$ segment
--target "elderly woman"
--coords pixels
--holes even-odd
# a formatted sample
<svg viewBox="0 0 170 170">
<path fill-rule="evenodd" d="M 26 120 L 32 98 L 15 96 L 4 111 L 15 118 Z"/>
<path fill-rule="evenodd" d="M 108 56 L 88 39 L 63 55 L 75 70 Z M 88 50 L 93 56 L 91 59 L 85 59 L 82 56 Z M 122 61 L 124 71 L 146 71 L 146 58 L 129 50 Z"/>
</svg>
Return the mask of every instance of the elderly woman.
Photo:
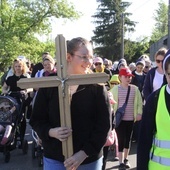
<svg viewBox="0 0 170 170">
<path fill-rule="evenodd" d="M 143 118 L 142 116 L 141 126 L 138 144 L 137 159 L 137 170 L 169 170 L 170 168 L 170 129 L 170 103 L 169 105 L 170 97 L 170 50 L 168 50 L 167 54 L 166 52 L 165 58 L 163 62 L 163 70 L 168 84 L 165 85 L 160 88 L 149 96 L 144 107 Z"/>
</svg>

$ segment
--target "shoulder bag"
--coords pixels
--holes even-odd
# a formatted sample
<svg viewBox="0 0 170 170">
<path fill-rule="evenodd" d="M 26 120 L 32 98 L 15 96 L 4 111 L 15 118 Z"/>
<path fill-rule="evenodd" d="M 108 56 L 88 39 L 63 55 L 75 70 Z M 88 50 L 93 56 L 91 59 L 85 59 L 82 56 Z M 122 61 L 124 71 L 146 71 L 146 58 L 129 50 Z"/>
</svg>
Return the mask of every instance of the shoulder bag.
<svg viewBox="0 0 170 170">
<path fill-rule="evenodd" d="M 130 90 L 130 86 L 128 86 L 128 89 L 126 98 L 125 102 L 122 107 L 119 107 L 116 112 L 115 115 L 115 127 L 116 129 L 119 125 L 125 113 L 125 111 L 127 104 L 129 96 Z"/>
</svg>

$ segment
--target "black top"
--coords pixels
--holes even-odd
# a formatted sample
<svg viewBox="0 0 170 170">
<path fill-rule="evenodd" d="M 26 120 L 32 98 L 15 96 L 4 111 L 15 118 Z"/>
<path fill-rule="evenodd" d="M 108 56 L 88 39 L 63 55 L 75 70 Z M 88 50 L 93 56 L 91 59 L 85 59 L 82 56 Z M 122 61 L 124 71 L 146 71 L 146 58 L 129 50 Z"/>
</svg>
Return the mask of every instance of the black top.
<svg viewBox="0 0 170 170">
<path fill-rule="evenodd" d="M 89 163 L 95 161 L 102 156 L 102 149 L 106 141 L 107 135 L 110 128 L 110 121 L 111 109 L 107 93 L 105 86 L 95 85 L 79 85 L 77 92 L 73 94 L 71 102 L 71 114 L 73 134 L 73 149 L 75 153 L 82 150 L 89 156 L 83 163 L 84 164 Z M 37 133 L 42 140 L 42 144 L 44 148 L 44 153 L 45 157 L 57 160 L 62 162 L 64 161 L 64 157 L 62 153 L 62 147 L 61 142 L 57 139 L 49 137 L 48 133 L 50 129 L 56 127 L 60 127 L 59 101 L 58 94 L 58 87 L 54 88 L 43 88 L 38 91 L 35 102 L 34 106 L 33 113 L 30 120 L 30 124 Z"/>
<path fill-rule="evenodd" d="M 7 86 L 10 86 L 10 91 L 15 92 L 21 91 L 22 89 L 18 87 L 17 86 L 17 81 L 18 81 L 22 78 L 27 78 L 27 77 L 23 75 L 19 76 L 16 76 L 14 73 L 14 75 L 7 78 L 6 82 Z"/>
<path fill-rule="evenodd" d="M 35 77 L 35 74 L 39 71 L 37 70 L 42 70 L 44 68 L 42 63 L 37 63 L 33 68 L 33 70 L 31 74 L 31 77 Z"/>
<path fill-rule="evenodd" d="M 155 123 L 156 109 L 158 100 L 160 89 L 158 89 L 158 90 L 152 93 L 148 98 L 144 107 L 143 115 L 142 117 L 140 131 L 138 144 L 137 155 L 137 170 L 148 170 L 148 166 L 150 150 L 152 146 L 152 143 L 153 137 L 156 131 L 156 121 Z M 170 97 L 170 93 L 169 95 L 165 89 L 165 95 L 166 105 L 169 112 L 170 114 L 170 103 L 169 105 Z"/>
<path fill-rule="evenodd" d="M 140 92 L 142 92 L 145 79 L 146 74 L 144 73 L 141 75 L 136 74 L 136 72 L 134 71 L 131 73 L 135 76 L 133 78 L 132 76 L 131 84 L 133 84 L 137 86 Z"/>
</svg>

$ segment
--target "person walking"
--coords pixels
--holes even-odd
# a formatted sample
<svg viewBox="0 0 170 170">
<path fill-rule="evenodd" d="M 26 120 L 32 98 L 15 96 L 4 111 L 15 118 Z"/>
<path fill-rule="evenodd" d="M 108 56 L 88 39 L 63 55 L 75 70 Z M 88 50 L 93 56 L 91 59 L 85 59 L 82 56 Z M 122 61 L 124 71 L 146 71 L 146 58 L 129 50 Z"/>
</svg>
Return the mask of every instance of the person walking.
<svg viewBox="0 0 170 170">
<path fill-rule="evenodd" d="M 167 51 L 167 49 L 166 48 L 162 48 L 158 50 L 155 55 L 155 61 L 157 66 L 153 68 L 147 73 L 144 84 L 143 91 L 143 95 L 145 100 L 145 102 L 150 94 L 158 89 L 163 85 L 167 83 L 165 76 L 163 72 L 162 65 L 165 55 Z"/>
<path fill-rule="evenodd" d="M 163 70 L 167 80 L 167 84 L 163 86 L 151 94 L 148 98 L 144 107 L 143 115 L 142 118 L 139 138 L 137 150 L 137 170 L 170 170 L 170 134 L 169 130 L 170 122 L 170 103 L 169 105 L 170 97 L 170 51 L 169 49 L 165 56 L 165 58 L 163 62 Z"/>
<path fill-rule="evenodd" d="M 36 64 L 35 64 L 32 71 L 31 76 L 31 77 L 35 77 L 36 73 L 44 68 L 42 62 L 40 62 Z M 42 61 L 43 61 L 44 58 L 50 55 L 49 52 L 43 52 L 42 55 Z"/>
<path fill-rule="evenodd" d="M 17 82 L 21 79 L 23 78 L 27 78 L 27 77 L 23 75 L 26 73 L 27 69 L 26 63 L 23 61 L 19 59 L 15 59 L 12 66 L 13 71 L 13 75 L 8 77 L 4 84 L 2 88 L 2 93 L 6 95 L 7 94 L 9 94 L 11 97 L 14 97 L 19 105 L 19 106 L 23 105 L 22 106 L 22 112 L 25 113 L 25 109 L 27 105 L 28 96 L 27 94 L 33 90 L 31 89 L 21 89 L 21 88 L 17 86 Z M 21 128 L 20 132 L 21 136 L 21 140 L 22 142 L 25 134 L 26 128 L 26 122 L 25 115 L 21 122 Z M 21 99 L 21 96 L 24 96 L 24 100 L 22 100 Z M 21 101 L 22 101 L 22 103 L 21 105 Z M 13 96 L 10 95 L 15 95 Z M 9 93 L 10 91 L 10 94 Z"/>
<path fill-rule="evenodd" d="M 106 68 L 103 62 L 103 59 L 100 57 L 96 57 L 96 59 L 95 57 L 93 62 L 95 66 L 95 67 L 92 71 L 95 73 L 101 73 L 105 72 L 107 75 L 108 73 L 109 79 L 105 84 L 105 85 L 108 91 L 110 89 L 110 85 L 109 80 L 111 79 L 112 75 L 112 73 L 110 69 Z"/>
<path fill-rule="evenodd" d="M 125 111 L 125 113 L 121 121 L 119 126 L 116 129 L 117 136 L 118 138 L 119 158 L 119 170 L 125 170 L 126 168 L 130 168 L 130 164 L 128 160 L 128 156 L 130 148 L 130 143 L 133 127 L 134 121 L 139 121 L 141 120 L 142 112 L 142 98 L 139 90 L 137 86 L 130 84 L 133 75 L 130 70 L 129 68 L 122 68 L 119 72 L 120 85 L 114 85 L 114 86 L 110 91 L 113 95 L 115 100 L 117 103 L 113 105 L 113 109 L 115 114 L 116 114 L 116 110 L 120 107 L 125 103 L 125 99 L 128 91 L 128 88 L 130 88 L 129 96 L 127 104 Z"/>
<path fill-rule="evenodd" d="M 143 71 L 145 66 L 145 61 L 142 59 L 141 59 L 137 61 L 136 64 L 136 70 L 135 70 L 131 73 L 135 76 L 133 78 L 132 76 L 131 84 L 133 84 L 137 86 L 141 94 L 143 100 L 143 94 L 142 92 L 145 79 L 146 75 Z M 134 124 L 133 129 L 132 142 L 137 142 L 138 140 L 139 129 L 140 125 L 140 121 L 136 121 Z"/>
<path fill-rule="evenodd" d="M 60 118 L 59 104 L 58 87 L 48 88 L 41 88 L 39 89 L 36 97 L 32 115 L 30 120 L 30 124 L 34 130 L 42 140 L 42 145 L 44 149 L 44 159 L 43 157 L 44 165 L 44 170 L 74 170 L 102 170 L 103 151 L 103 147 L 106 141 L 108 133 L 110 129 L 111 119 L 110 121 L 111 110 L 111 106 L 109 102 L 108 94 L 105 86 L 100 84 L 92 84 L 91 85 L 89 81 L 89 85 L 80 85 L 70 86 L 71 105 L 70 103 L 72 128 L 68 127 L 61 127 Z M 93 51 L 92 44 L 84 38 L 79 37 L 71 40 L 72 41 L 67 41 L 67 72 L 69 75 L 76 74 L 90 74 L 91 72 L 90 68 L 93 62 Z M 62 142 L 67 140 L 67 139 L 72 133 L 73 139 L 73 154 L 70 158 L 65 158 L 62 152 Z"/>
</svg>

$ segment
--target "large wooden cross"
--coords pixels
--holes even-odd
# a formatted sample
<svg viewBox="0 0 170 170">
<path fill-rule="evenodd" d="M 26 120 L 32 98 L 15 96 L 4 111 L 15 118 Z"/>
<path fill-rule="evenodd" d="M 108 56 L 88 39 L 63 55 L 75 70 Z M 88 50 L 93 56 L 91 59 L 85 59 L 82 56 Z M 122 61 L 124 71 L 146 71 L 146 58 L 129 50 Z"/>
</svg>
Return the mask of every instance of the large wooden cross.
<svg viewBox="0 0 170 170">
<path fill-rule="evenodd" d="M 71 127 L 71 122 L 70 103 L 69 86 L 74 85 L 88 84 L 103 83 L 107 81 L 108 79 L 108 75 L 104 73 L 98 73 L 82 75 L 67 75 L 67 64 L 66 57 L 67 53 L 66 48 L 66 43 L 65 39 L 62 35 L 58 35 L 55 40 L 56 47 L 57 69 L 57 75 L 59 76 L 53 76 L 38 78 L 20 79 L 18 82 L 18 86 L 25 89 L 28 88 L 40 88 L 53 87 L 57 87 L 58 85 L 59 96 L 60 116 L 61 126 Z M 63 154 L 66 158 L 70 157 L 73 153 L 73 151 L 72 136 L 70 136 L 67 141 L 62 142 Z"/>
</svg>

